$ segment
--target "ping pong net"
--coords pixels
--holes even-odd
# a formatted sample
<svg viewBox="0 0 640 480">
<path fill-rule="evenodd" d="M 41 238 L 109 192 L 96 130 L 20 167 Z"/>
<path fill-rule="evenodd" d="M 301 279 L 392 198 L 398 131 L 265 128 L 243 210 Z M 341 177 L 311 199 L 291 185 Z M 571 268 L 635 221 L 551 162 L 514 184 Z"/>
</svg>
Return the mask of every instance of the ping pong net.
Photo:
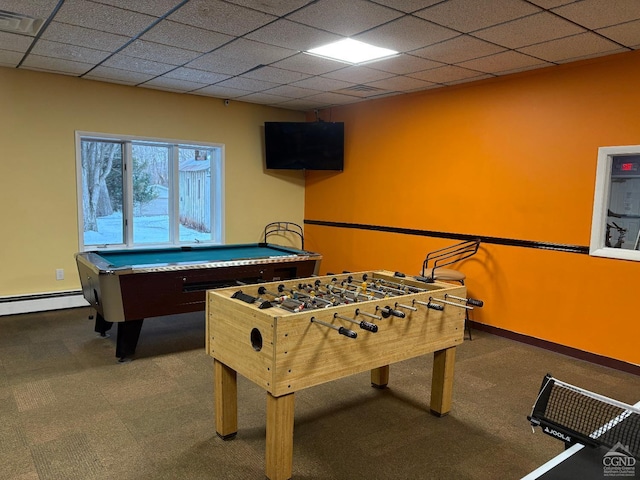
<svg viewBox="0 0 640 480">
<path fill-rule="evenodd" d="M 544 378 L 538 396 L 529 417 L 532 427 L 540 426 L 543 432 L 569 444 L 578 443 L 592 447 L 603 446 L 610 448 L 621 446 L 631 455 L 640 458 L 640 409 L 635 407 L 580 388 L 558 380 L 547 374 Z"/>
</svg>

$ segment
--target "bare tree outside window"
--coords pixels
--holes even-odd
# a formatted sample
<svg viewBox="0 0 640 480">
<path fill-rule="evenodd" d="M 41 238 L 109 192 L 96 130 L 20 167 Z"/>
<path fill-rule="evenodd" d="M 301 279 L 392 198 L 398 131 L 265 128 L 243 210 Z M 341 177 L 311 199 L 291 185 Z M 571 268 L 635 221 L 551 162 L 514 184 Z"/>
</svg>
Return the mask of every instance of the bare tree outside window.
<svg viewBox="0 0 640 480">
<path fill-rule="evenodd" d="M 88 136 L 79 138 L 79 166 L 81 170 L 81 183 L 78 187 L 81 206 L 82 245 L 87 246 L 107 246 L 133 247 L 139 245 L 221 242 L 222 167 L 223 151 L 220 146 L 192 145 L 130 139 L 103 139 Z"/>
</svg>

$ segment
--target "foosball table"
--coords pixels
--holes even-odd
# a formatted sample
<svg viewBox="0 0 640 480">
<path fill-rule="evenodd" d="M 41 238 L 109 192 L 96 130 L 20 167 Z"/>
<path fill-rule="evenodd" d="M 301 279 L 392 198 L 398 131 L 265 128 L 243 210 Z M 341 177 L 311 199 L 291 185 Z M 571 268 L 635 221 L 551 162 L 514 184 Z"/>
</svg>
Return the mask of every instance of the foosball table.
<svg viewBox="0 0 640 480">
<path fill-rule="evenodd" d="M 444 416 L 451 410 L 455 348 L 464 341 L 465 310 L 481 305 L 480 301 L 466 298 L 466 286 L 438 282 L 426 283 L 415 278 L 388 271 L 370 271 L 215 289 L 207 292 L 207 321 L 206 350 L 214 359 L 215 432 L 223 439 L 233 438 L 237 432 L 237 373 L 261 386 L 267 394 L 266 435 L 266 477 L 272 480 L 291 479 L 293 462 L 294 399 L 296 391 L 365 371 L 370 370 L 372 387 L 383 388 L 388 384 L 390 364 L 434 352 L 430 408 L 433 415 Z"/>
</svg>

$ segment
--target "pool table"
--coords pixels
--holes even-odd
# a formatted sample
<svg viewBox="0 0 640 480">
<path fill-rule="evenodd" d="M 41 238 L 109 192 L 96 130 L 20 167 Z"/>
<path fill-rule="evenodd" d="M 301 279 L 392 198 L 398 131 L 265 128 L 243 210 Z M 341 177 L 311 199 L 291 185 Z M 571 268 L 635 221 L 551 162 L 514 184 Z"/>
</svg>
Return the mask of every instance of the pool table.
<svg viewBox="0 0 640 480">
<path fill-rule="evenodd" d="M 246 283 L 283 280 L 316 275 L 322 258 L 321 254 L 265 243 L 248 244 L 120 250 L 103 250 L 82 252 L 75 254 L 84 297 L 96 310 L 95 330 L 104 337 L 114 322 L 118 323 L 116 346 L 116 355 L 121 362 L 130 359 L 135 353 L 143 321 L 146 318 L 205 310 L 205 291 L 210 289 Z"/>
</svg>

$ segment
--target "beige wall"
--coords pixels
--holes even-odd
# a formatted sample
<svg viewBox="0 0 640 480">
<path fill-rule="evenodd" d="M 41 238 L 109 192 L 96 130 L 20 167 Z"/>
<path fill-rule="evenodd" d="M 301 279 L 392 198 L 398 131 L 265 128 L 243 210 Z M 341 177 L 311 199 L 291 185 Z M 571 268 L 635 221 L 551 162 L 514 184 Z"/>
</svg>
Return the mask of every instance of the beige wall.
<svg viewBox="0 0 640 480">
<path fill-rule="evenodd" d="M 81 131 L 220 143 L 225 145 L 225 189 L 226 243 L 258 242 L 264 225 L 270 221 L 285 220 L 302 224 L 304 211 L 304 175 L 300 172 L 267 173 L 263 167 L 262 130 L 264 121 L 298 121 L 304 119 L 302 113 L 233 101 L 226 107 L 221 99 L 172 93 L 104 83 L 45 73 L 0 68 L 0 253 L 0 296 L 25 295 L 34 293 L 73 290 L 80 288 L 74 257 L 78 249 L 75 138 L 75 131 Z M 54 273 L 57 268 L 65 269 L 65 279 L 57 282 Z"/>
</svg>

